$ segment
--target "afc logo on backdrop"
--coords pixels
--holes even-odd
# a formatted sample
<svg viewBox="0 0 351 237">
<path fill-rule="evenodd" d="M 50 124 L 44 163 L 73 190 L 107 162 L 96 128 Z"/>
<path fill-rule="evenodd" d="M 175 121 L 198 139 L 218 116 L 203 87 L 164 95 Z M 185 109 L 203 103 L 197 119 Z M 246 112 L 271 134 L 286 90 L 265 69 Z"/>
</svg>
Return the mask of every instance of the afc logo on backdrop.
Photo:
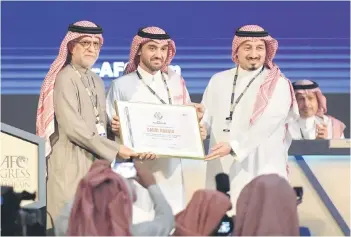
<svg viewBox="0 0 351 237">
<path fill-rule="evenodd" d="M 28 168 L 29 163 L 29 159 L 27 157 L 20 155 L 8 155 L 1 157 L 0 165 L 0 169 L 1 185 L 6 186 L 11 186 L 15 188 L 28 188 L 32 185 L 30 185 L 30 181 L 31 175 Z"/>
<path fill-rule="evenodd" d="M 92 69 L 92 71 L 99 75 L 102 78 L 107 77 L 113 79 L 114 79 L 123 75 L 123 72 L 128 63 L 122 62 L 115 62 L 109 63 L 111 62 L 103 61 L 100 67 L 94 66 Z M 170 65 L 169 67 L 173 70 L 180 75 L 181 75 L 181 69 L 179 65 Z"/>
</svg>

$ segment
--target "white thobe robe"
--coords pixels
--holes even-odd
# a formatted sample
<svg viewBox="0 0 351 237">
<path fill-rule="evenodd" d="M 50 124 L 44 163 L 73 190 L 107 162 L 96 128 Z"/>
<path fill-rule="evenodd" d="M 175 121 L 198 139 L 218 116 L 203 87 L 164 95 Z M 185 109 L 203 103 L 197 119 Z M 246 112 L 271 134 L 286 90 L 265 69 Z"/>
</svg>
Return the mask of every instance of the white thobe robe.
<svg viewBox="0 0 351 237">
<path fill-rule="evenodd" d="M 289 123 L 289 132 L 293 140 L 312 140 L 316 139 L 316 132 L 317 124 L 322 125 L 322 124 L 326 124 L 327 125 L 328 135 L 326 139 L 332 139 L 333 137 L 333 126 L 332 121 L 328 116 L 324 115 L 322 117 L 318 116 L 313 116 L 306 118 L 300 118 L 296 121 Z M 340 138 L 340 139 L 344 139 L 344 134 L 342 134 Z"/>
<path fill-rule="evenodd" d="M 171 206 L 173 213 L 176 214 L 184 209 L 185 205 L 185 201 L 182 168 L 184 161 L 178 158 L 162 158 L 151 161 L 144 162 L 153 173 L 157 183 L 160 187 L 162 192 Z M 153 94 L 149 90 L 145 85 L 138 77 L 136 73 L 132 72 L 113 81 L 107 95 L 107 113 L 110 120 L 115 113 L 114 104 L 114 100 L 160 104 L 160 100 Z M 137 184 L 137 200 L 133 207 L 133 223 L 136 224 L 141 222 L 153 220 L 154 216 L 153 203 L 146 189 Z M 172 100 L 172 104 L 184 104 L 182 93 L 185 93 L 186 99 L 185 104 L 190 103 L 190 97 L 187 90 L 183 86 L 181 77 L 173 71 L 169 71 L 168 74 L 164 74 L 169 88 Z M 168 104 L 168 94 L 163 81 L 161 72 L 159 70 L 155 75 L 151 75 L 140 67 L 138 67 L 138 71 L 145 82 Z"/>
<path fill-rule="evenodd" d="M 217 173 L 224 172 L 230 175 L 230 192 L 233 208 L 230 214 L 235 214 L 235 209 L 236 201 L 243 187 L 254 178 L 259 175 L 270 173 L 276 173 L 286 178 L 286 167 L 288 156 L 288 149 L 291 143 L 286 138 L 286 124 L 290 113 L 291 101 L 291 96 L 290 87 L 288 81 L 281 77 L 277 83 L 272 96 L 268 104 L 263 113 L 254 124 L 250 126 L 250 119 L 252 116 L 257 94 L 270 69 L 265 69 L 253 82 L 236 107 L 231 124 L 227 122 L 225 118 L 229 116 L 232 87 L 236 68 L 216 73 L 211 79 L 204 93 L 202 102 L 205 107 L 205 113 L 202 122 L 207 128 L 210 136 L 210 148 L 220 142 L 228 142 L 231 146 L 236 155 L 234 156 L 230 154 L 220 158 L 208 162 L 206 173 L 206 187 L 211 189 L 215 188 L 214 178 Z M 244 90 L 248 83 L 258 72 L 261 68 L 255 71 L 245 71 L 239 67 L 239 72 L 235 92 L 235 101 Z M 225 132 L 222 130 L 230 128 L 230 132 Z"/>
</svg>

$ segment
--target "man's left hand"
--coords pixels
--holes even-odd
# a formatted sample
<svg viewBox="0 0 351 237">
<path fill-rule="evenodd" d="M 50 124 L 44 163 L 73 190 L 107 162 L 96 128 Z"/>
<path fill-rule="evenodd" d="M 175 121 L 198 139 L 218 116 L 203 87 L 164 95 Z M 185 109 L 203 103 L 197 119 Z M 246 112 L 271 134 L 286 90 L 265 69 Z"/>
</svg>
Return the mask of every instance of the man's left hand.
<svg viewBox="0 0 351 237">
<path fill-rule="evenodd" d="M 227 142 L 219 142 L 221 143 L 217 143 L 216 145 L 212 147 L 210 151 L 211 151 L 205 158 L 206 161 L 212 160 L 218 158 L 228 155 L 231 151 L 232 149 L 229 143 Z"/>
<path fill-rule="evenodd" d="M 205 126 L 201 124 L 199 124 L 200 128 L 200 132 L 202 140 L 205 140 L 207 136 L 207 130 Z"/>
</svg>

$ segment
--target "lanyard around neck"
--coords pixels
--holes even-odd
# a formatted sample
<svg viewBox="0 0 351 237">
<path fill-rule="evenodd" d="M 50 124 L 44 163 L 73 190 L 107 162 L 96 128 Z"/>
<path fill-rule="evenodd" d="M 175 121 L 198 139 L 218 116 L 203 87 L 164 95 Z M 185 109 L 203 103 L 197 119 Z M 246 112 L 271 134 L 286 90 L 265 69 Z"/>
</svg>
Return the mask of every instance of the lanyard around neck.
<svg viewBox="0 0 351 237">
<path fill-rule="evenodd" d="M 236 107 L 239 103 L 241 99 L 246 92 L 247 90 L 255 79 L 263 72 L 264 68 L 263 66 L 262 68 L 249 82 L 242 93 L 239 96 L 235 102 L 234 103 L 234 98 L 236 86 L 236 84 L 238 76 L 238 71 L 239 65 L 236 70 L 236 72 L 234 78 L 233 84 L 231 97 L 231 101 L 229 117 L 228 117 L 225 119 L 231 121 L 232 119 L 232 117 Z"/>
<path fill-rule="evenodd" d="M 229 122 L 231 122 L 236 107 L 239 103 L 241 99 L 254 80 L 263 72 L 264 68 L 264 67 L 251 79 L 247 85 L 244 90 L 239 96 L 235 102 L 234 101 L 235 92 L 237 79 L 238 79 L 238 70 L 239 66 L 238 66 L 235 74 L 233 84 L 231 98 L 231 103 L 230 107 L 229 116 L 225 119 Z M 230 129 L 226 128 L 227 129 L 223 129 L 223 132 L 230 132 Z"/>
<path fill-rule="evenodd" d="M 137 69 L 136 72 L 138 77 L 148 89 L 151 93 L 159 99 L 161 103 L 166 104 L 166 103 L 152 88 L 148 85 L 146 83 L 143 79 L 141 75 Z M 167 84 L 166 80 L 163 74 L 162 75 L 162 79 L 163 81 L 168 94 L 169 105 L 170 104 L 172 104 L 171 96 L 170 93 L 169 88 Z"/>
<path fill-rule="evenodd" d="M 90 99 L 93 106 L 94 112 L 96 119 L 96 123 L 100 123 L 100 121 L 99 112 L 97 108 L 98 98 L 96 98 L 96 102 L 94 103 L 93 93 L 88 86 L 87 87 L 83 80 L 81 73 L 71 64 L 70 64 L 73 69 L 74 69 L 76 73 L 80 78 L 85 88 L 85 90 L 87 93 Z"/>
</svg>

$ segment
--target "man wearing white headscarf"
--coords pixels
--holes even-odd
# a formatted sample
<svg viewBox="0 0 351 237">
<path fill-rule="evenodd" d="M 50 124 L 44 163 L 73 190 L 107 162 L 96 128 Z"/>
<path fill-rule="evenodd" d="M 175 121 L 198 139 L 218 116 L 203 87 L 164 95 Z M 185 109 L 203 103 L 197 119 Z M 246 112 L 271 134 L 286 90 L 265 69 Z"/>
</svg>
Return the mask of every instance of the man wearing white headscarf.
<svg viewBox="0 0 351 237">
<path fill-rule="evenodd" d="M 315 139 L 344 139 L 344 134 L 345 124 L 330 115 L 326 115 L 327 109 L 327 102 L 325 97 L 322 93 L 317 83 L 313 81 L 307 80 L 300 80 L 293 83 L 293 85 L 299 109 L 300 116 L 299 120 L 295 122 L 289 123 L 289 132 L 294 140 Z"/>
<path fill-rule="evenodd" d="M 298 110 L 291 82 L 282 75 L 278 66 L 272 62 L 278 47 L 278 42 L 273 38 L 262 28 L 256 25 L 246 25 L 236 31 L 232 46 L 232 59 L 237 66 L 231 69 L 217 73 L 211 79 L 204 93 L 202 102 L 205 107 L 205 113 L 202 121 L 206 126 L 210 135 L 210 150 L 208 156 L 206 182 L 208 188 L 215 188 L 214 178 L 216 174 L 224 172 L 230 175 L 231 198 L 234 209 L 237 198 L 242 188 L 256 176 L 267 173 L 276 173 L 283 177 L 287 178 L 287 169 L 288 149 L 291 143 L 287 138 L 287 131 L 286 126 L 289 120 L 298 118 Z"/>
<path fill-rule="evenodd" d="M 116 136 L 116 140 L 119 141 L 119 119 L 116 115 L 114 104 L 114 100 L 160 104 L 183 105 L 192 104 L 183 78 L 178 74 L 169 68 L 169 66 L 176 53 L 176 47 L 174 42 L 168 34 L 163 30 L 157 27 L 152 26 L 139 29 L 132 42 L 129 61 L 123 76 L 112 81 L 111 86 L 107 95 L 107 113 L 111 123 L 111 127 Z M 195 167 L 204 163 L 201 161 L 185 161 L 178 158 L 163 158 L 144 162 L 153 173 L 157 183 L 160 187 L 167 200 L 172 208 L 173 213 L 176 214 L 185 208 L 185 183 L 187 179 L 190 183 L 190 178 L 185 177 L 184 168 L 185 163 L 191 164 Z M 146 190 L 136 184 L 138 186 L 137 191 L 138 200 L 134 207 L 133 222 L 137 223 L 153 219 L 154 215 L 153 204 Z M 203 114 L 201 106 L 193 104 L 197 108 L 199 120 Z M 202 137 L 206 138 L 205 129 L 201 127 Z"/>
</svg>

